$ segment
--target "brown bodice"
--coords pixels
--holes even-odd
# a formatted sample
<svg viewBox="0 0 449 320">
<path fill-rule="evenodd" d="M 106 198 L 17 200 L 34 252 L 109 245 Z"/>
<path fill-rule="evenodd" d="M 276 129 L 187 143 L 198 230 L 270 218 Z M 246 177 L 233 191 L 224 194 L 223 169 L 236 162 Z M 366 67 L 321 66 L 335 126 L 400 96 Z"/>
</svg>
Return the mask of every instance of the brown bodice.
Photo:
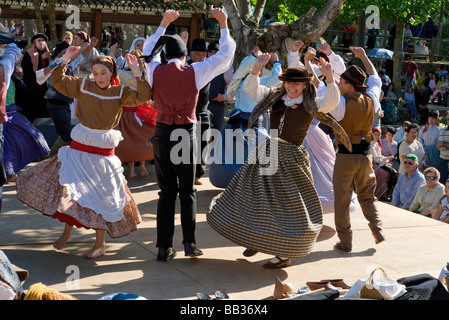
<svg viewBox="0 0 449 320">
<path fill-rule="evenodd" d="M 270 117 L 270 130 L 279 129 L 280 122 L 285 110 L 285 118 L 283 127 L 280 133 L 280 138 L 284 140 L 294 144 L 301 145 L 305 138 L 310 125 L 313 119 L 310 115 L 304 108 L 303 103 L 297 105 L 296 109 L 294 106 L 290 107 L 285 106 L 284 102 L 281 98 L 273 105 Z"/>
</svg>

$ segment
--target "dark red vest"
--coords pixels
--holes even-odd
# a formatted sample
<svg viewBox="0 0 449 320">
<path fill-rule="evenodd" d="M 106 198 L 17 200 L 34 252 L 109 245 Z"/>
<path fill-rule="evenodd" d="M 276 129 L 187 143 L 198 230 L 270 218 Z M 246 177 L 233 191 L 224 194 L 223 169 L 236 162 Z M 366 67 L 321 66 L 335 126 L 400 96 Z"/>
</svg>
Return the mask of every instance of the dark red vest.
<svg viewBox="0 0 449 320">
<path fill-rule="evenodd" d="M 199 92 L 196 87 L 194 70 L 192 66 L 182 66 L 175 62 L 163 65 L 158 65 L 153 72 L 153 85 L 152 89 L 153 93 L 154 104 L 157 111 L 156 122 L 168 124 L 184 124 L 193 123 L 197 121 L 195 113 L 196 106 L 198 99 Z"/>
</svg>

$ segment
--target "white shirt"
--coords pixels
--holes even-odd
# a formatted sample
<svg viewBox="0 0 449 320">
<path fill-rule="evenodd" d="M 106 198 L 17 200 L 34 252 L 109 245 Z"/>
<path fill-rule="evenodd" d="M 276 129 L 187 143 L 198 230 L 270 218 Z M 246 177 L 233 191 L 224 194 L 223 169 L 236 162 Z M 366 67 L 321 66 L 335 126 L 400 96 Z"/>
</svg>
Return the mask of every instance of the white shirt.
<svg viewBox="0 0 449 320">
<path fill-rule="evenodd" d="M 341 56 L 337 55 L 333 52 L 332 51 L 331 55 L 328 55 L 329 61 L 333 68 L 333 72 L 334 78 L 338 80 L 340 79 L 340 75 L 346 70 L 346 67 L 343 59 Z M 299 59 L 299 51 L 293 52 L 294 51 L 289 51 L 287 56 L 288 66 L 291 67 L 299 66 L 304 67 L 304 65 Z"/>
<path fill-rule="evenodd" d="M 230 37 L 229 29 L 225 28 L 220 30 L 221 36 L 219 40 L 220 50 L 214 55 L 204 61 L 190 65 L 193 67 L 195 75 L 195 82 L 197 90 L 199 91 L 213 79 L 220 74 L 226 72 L 230 67 L 232 63 L 236 46 L 236 42 Z M 143 47 L 143 55 L 150 55 L 157 41 L 165 32 L 165 28 L 159 26 L 155 33 L 146 40 Z M 150 63 L 146 63 L 146 69 L 150 71 L 146 73 L 147 80 L 152 87 L 153 85 L 153 74 L 155 69 L 161 62 L 160 55 L 156 55 Z M 174 62 L 179 64 L 183 63 L 178 59 L 172 59 L 167 62 L 170 63 Z"/>
<path fill-rule="evenodd" d="M 327 113 L 336 107 L 338 104 L 340 96 L 340 92 L 336 84 L 333 82 L 328 85 L 324 96 L 320 97 L 317 96 L 316 100 L 318 111 L 325 113 Z M 244 91 L 256 102 L 259 102 L 269 94 L 270 88 L 260 85 L 260 80 L 258 75 L 255 75 L 251 72 L 245 80 L 243 86 Z M 303 100 L 303 96 L 301 95 L 296 99 L 290 99 L 288 96 L 283 98 L 286 105 L 300 104 Z"/>
<path fill-rule="evenodd" d="M 380 99 L 382 84 L 380 77 L 377 75 L 370 75 L 368 78 L 367 85 L 370 87 L 364 92 L 369 95 L 373 101 L 374 107 L 374 112 L 377 113 L 381 108 L 379 99 Z M 329 113 L 334 117 L 336 121 L 341 121 L 345 115 L 346 109 L 346 104 L 345 97 L 341 96 L 337 107 Z M 317 96 L 322 96 L 327 91 L 325 85 L 321 81 L 317 89 Z"/>
</svg>

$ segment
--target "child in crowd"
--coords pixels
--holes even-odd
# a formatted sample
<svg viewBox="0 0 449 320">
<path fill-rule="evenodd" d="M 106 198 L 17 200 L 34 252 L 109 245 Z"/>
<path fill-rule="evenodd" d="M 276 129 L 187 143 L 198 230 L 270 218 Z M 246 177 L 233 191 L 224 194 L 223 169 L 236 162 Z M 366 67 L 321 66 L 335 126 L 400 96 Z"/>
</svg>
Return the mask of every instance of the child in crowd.
<svg viewBox="0 0 449 320">
<path fill-rule="evenodd" d="M 437 81 L 437 86 L 434 91 L 431 98 L 432 104 L 433 104 L 435 99 L 438 98 L 438 104 L 441 105 L 446 95 L 446 91 L 449 85 L 447 81 L 446 82 L 446 78 L 443 74 L 442 76 L 440 76 L 438 83 Z"/>
</svg>

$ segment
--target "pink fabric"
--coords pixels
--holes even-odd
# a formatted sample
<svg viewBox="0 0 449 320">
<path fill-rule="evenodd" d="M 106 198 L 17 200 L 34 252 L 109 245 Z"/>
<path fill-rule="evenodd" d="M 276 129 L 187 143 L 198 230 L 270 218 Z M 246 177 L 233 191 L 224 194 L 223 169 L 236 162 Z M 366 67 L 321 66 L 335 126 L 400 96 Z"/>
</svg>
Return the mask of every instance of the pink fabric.
<svg viewBox="0 0 449 320">
<path fill-rule="evenodd" d="M 388 187 L 389 172 L 379 167 L 380 168 L 375 169 L 376 182 L 375 197 L 379 199 L 387 191 Z"/>
</svg>

